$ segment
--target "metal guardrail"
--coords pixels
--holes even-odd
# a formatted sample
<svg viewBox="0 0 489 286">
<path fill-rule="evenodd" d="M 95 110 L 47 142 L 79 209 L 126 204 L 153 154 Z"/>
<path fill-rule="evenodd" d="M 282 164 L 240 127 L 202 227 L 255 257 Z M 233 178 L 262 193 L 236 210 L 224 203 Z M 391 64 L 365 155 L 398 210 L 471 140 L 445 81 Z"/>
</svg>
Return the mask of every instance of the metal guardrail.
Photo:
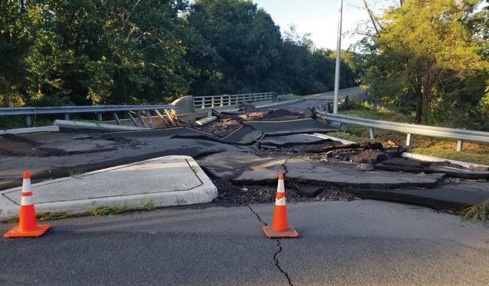
<svg viewBox="0 0 489 286">
<path fill-rule="evenodd" d="M 346 131 L 346 124 L 351 124 L 365 126 L 370 128 L 370 138 L 375 139 L 374 129 L 380 129 L 391 130 L 407 134 L 406 145 L 409 146 L 412 144 L 412 134 L 433 137 L 437 137 L 453 139 L 457 140 L 457 151 L 463 151 L 463 140 L 467 141 L 484 142 L 489 143 L 489 132 L 487 132 L 452 128 L 438 127 L 425 125 L 411 124 L 378 120 L 374 120 L 370 119 L 333 114 L 327 112 L 316 106 L 316 111 L 318 115 L 328 121 L 339 122 L 342 124 L 342 129 Z"/>
<path fill-rule="evenodd" d="M 70 114 L 89 113 L 96 113 L 99 121 L 102 121 L 102 113 L 112 113 L 112 115 L 117 124 L 120 125 L 120 121 L 117 112 L 126 112 L 128 117 L 136 127 L 138 125 L 131 112 L 136 111 L 136 115 L 144 127 L 148 127 L 142 116 L 140 111 L 145 111 L 150 125 L 153 129 L 153 123 L 151 119 L 151 111 L 153 111 L 163 119 L 163 115 L 157 110 L 164 110 L 168 116 L 170 110 L 179 108 L 172 105 L 96 105 L 92 106 L 72 106 L 50 107 L 22 107 L 0 108 L 0 116 L 15 116 L 21 115 L 25 116 L 25 123 L 29 128 L 31 125 L 31 116 L 50 114 L 64 114 L 65 120 L 69 120 Z"/>
<path fill-rule="evenodd" d="M 274 96 L 274 92 L 267 92 L 263 93 L 258 93 L 240 94 L 228 95 L 206 96 L 193 96 L 194 106 L 195 109 L 201 109 L 219 107 L 236 105 L 240 103 L 250 103 L 264 101 L 268 101 L 273 100 Z"/>
</svg>

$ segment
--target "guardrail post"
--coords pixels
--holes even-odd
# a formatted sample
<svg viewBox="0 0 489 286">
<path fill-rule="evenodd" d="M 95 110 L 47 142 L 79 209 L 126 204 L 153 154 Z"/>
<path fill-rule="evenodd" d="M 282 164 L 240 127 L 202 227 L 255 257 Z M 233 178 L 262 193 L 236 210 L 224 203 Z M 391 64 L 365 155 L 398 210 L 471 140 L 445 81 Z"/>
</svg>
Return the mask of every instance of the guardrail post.
<svg viewBox="0 0 489 286">
<path fill-rule="evenodd" d="M 215 97 L 211 97 L 211 108 L 214 108 L 215 106 Z"/>
<path fill-rule="evenodd" d="M 118 116 L 116 112 L 111 113 L 113 114 L 113 117 L 117 124 L 118 125 L 120 125 L 120 121 Z"/>
<path fill-rule="evenodd" d="M 150 110 L 146 110 L 147 115 L 149 122 L 151 128 L 154 129 L 154 125 L 151 117 L 151 113 Z"/>
<path fill-rule="evenodd" d="M 375 139 L 374 128 L 369 128 L 370 139 L 373 140 Z"/>
<path fill-rule="evenodd" d="M 343 123 L 341 125 L 341 129 L 343 132 L 347 132 L 347 129 L 348 125 Z"/>
<path fill-rule="evenodd" d="M 29 115 L 26 115 L 25 118 L 25 124 L 27 127 L 31 127 L 32 123 L 31 118 Z"/>
<path fill-rule="evenodd" d="M 147 126 L 145 122 L 140 113 L 140 111 L 137 111 L 137 114 L 138 118 L 142 124 L 144 128 L 147 128 Z"/>
<path fill-rule="evenodd" d="M 70 115 L 67 113 L 65 113 L 64 119 L 66 120 L 70 120 Z"/>
<path fill-rule="evenodd" d="M 220 107 L 223 107 L 223 97 L 221 94 L 220 99 Z"/>
<path fill-rule="evenodd" d="M 103 121 L 102 114 L 101 113 L 97 113 L 97 120 L 99 121 Z"/>
<path fill-rule="evenodd" d="M 464 144 L 463 140 L 458 140 L 457 143 L 457 147 L 456 151 L 459 152 L 463 151 L 463 142 Z"/>
<path fill-rule="evenodd" d="M 412 134 L 408 133 L 406 139 L 406 146 L 411 146 L 412 144 Z"/>
<path fill-rule="evenodd" d="M 127 115 L 128 115 L 130 119 L 137 128 L 138 126 L 136 121 L 130 112 L 129 110 L 127 113 Z"/>
</svg>

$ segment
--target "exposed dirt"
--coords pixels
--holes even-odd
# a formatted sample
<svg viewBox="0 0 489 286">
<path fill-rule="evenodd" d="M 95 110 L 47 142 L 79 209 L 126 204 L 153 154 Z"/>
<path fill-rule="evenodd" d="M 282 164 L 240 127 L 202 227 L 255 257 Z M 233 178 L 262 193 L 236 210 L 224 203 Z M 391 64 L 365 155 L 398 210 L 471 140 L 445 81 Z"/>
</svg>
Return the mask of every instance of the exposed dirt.
<svg viewBox="0 0 489 286">
<path fill-rule="evenodd" d="M 251 121 L 263 119 L 269 112 L 270 111 L 247 111 L 249 112 L 244 112 L 239 115 L 239 119 L 240 118 L 244 121 Z"/>
<path fill-rule="evenodd" d="M 255 144 L 255 148 L 249 151 L 253 154 L 262 157 L 270 156 L 271 157 L 289 157 L 294 156 L 307 157 L 312 160 L 323 161 L 328 161 L 328 158 L 333 158 L 339 160 L 358 163 L 366 163 L 373 164 L 384 160 L 393 155 L 397 156 L 403 151 L 396 149 L 384 149 L 380 143 L 366 143 L 346 145 L 339 143 L 341 142 L 330 140 L 325 140 L 324 142 L 317 144 L 296 144 L 295 146 L 283 147 L 264 145 L 259 143 Z"/>
<path fill-rule="evenodd" d="M 196 127 L 196 129 L 212 134 L 220 138 L 224 138 L 238 129 L 244 125 L 242 124 L 251 121 L 258 121 L 262 120 L 264 121 L 287 117 L 296 118 L 303 118 L 305 113 L 298 113 L 282 109 L 261 111 L 257 110 L 253 105 L 242 104 L 239 113 L 233 113 L 219 112 L 213 109 L 212 114 L 218 118 L 217 120 L 201 127 Z"/>
<path fill-rule="evenodd" d="M 276 185 L 241 185 L 239 186 L 230 184 L 228 180 L 213 178 L 213 182 L 219 190 L 219 195 L 216 201 L 219 202 L 243 205 L 241 204 L 262 203 L 272 203 L 275 201 L 276 189 Z M 311 197 L 300 193 L 296 185 L 291 181 L 286 179 L 286 193 L 288 202 L 322 201 L 350 201 L 358 199 L 357 197 L 350 193 L 336 189 L 324 189 L 315 196 Z"/>
<path fill-rule="evenodd" d="M 231 118 L 220 118 L 220 119 L 205 125 L 197 129 L 217 136 L 221 138 L 228 136 L 230 134 L 241 127 L 242 125 L 238 120 Z"/>
<path fill-rule="evenodd" d="M 308 118 L 312 117 L 314 113 L 312 109 L 306 109 L 301 112 L 295 112 L 284 109 L 261 110 L 257 110 L 254 106 L 250 105 L 246 105 L 246 108 L 242 108 L 237 111 L 239 112 L 219 112 L 215 110 L 211 111 L 213 115 L 219 118 L 232 118 L 240 122 L 253 121 L 258 121 L 263 120 L 265 121 L 273 119 L 282 118 L 292 117 L 299 118 Z"/>
</svg>

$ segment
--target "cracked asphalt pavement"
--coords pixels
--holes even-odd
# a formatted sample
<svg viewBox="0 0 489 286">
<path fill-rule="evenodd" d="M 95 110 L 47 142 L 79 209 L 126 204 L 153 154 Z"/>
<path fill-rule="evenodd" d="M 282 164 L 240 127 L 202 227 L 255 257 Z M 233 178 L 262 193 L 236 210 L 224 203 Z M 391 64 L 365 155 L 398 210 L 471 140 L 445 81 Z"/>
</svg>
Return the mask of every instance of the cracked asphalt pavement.
<svg viewBox="0 0 489 286">
<path fill-rule="evenodd" d="M 261 227 L 272 220 L 273 203 L 234 207 L 216 204 L 190 207 L 180 207 L 102 217 L 80 217 L 51 222 L 53 227 L 42 239 L 0 240 L 0 285 L 144 285 L 486 285 L 489 280 L 489 229 L 484 226 L 461 221 L 459 217 L 409 205 L 363 200 L 349 202 L 323 202 L 289 203 L 289 223 L 295 226 L 302 237 L 298 239 L 268 239 L 262 233 Z M 0 225 L 2 233 L 12 225 Z"/>
</svg>

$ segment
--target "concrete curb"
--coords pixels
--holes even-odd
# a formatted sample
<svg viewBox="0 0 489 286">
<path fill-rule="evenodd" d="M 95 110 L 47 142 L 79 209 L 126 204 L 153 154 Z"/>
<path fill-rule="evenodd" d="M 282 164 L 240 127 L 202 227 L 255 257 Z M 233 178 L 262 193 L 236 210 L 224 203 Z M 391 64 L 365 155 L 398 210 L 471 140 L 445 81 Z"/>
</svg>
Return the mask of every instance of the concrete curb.
<svg viewBox="0 0 489 286">
<path fill-rule="evenodd" d="M 26 128 L 18 128 L 14 129 L 0 130 L 0 135 L 8 134 L 12 134 L 14 135 L 31 133 L 46 132 L 58 132 L 59 130 L 59 126 L 53 125 L 51 126 L 32 127 Z"/>
<path fill-rule="evenodd" d="M 202 118 L 204 119 L 196 120 L 195 122 L 197 126 L 202 126 L 212 122 L 218 119 L 217 118 L 216 116 L 209 116 L 211 117 Z"/>
<path fill-rule="evenodd" d="M 123 206 L 127 209 L 142 209 L 147 204 L 154 207 L 198 204 L 210 202 L 218 196 L 217 189 L 209 178 L 192 157 L 186 156 L 165 156 L 135 163 L 90 172 L 74 177 L 67 177 L 32 185 L 36 210 L 39 213 L 48 212 L 85 213 L 98 207 L 117 206 Z M 136 183 L 141 177 L 140 172 L 165 173 L 183 166 L 187 173 L 193 173 L 195 178 L 191 179 L 198 183 L 193 185 L 189 183 L 189 187 L 181 187 L 181 189 L 169 190 L 174 183 L 178 183 L 182 186 L 178 179 L 168 178 L 164 181 L 157 177 L 149 185 L 166 188 L 160 192 L 153 192 L 142 187 L 140 191 L 127 194 L 124 186 Z M 19 205 L 16 199 L 20 197 L 21 187 L 0 191 L 0 218 L 4 219 L 18 215 Z M 105 195 L 92 198 L 90 193 L 83 193 L 83 189 L 92 188 L 98 192 L 103 191 Z M 63 187 L 68 186 L 72 189 L 65 193 L 72 197 L 76 193 L 77 199 L 69 199 L 63 198 Z M 111 174 L 119 177 L 109 179 L 101 185 L 98 179 L 90 179 L 97 177 L 105 177 Z M 61 192 L 56 191 L 57 199 L 50 201 L 43 194 L 52 193 L 61 187 Z M 134 168 L 141 168 L 137 173 Z M 177 167 L 171 167 L 176 164 L 181 164 Z M 37 201 L 35 196 L 40 197 Z M 45 202 L 39 201 L 44 199 Z"/>
<path fill-rule="evenodd" d="M 405 152 L 400 156 L 407 158 L 423 161 L 430 162 L 443 162 L 447 161 L 454 164 L 457 164 L 466 168 L 477 167 L 489 168 L 489 166 L 473 163 L 471 163 L 441 158 L 430 156 L 425 155 L 406 152 Z"/>
<path fill-rule="evenodd" d="M 336 137 L 331 136 L 319 133 L 316 133 L 308 135 L 310 136 L 317 137 L 323 139 L 329 139 L 334 141 L 338 141 L 345 145 L 356 144 L 357 142 L 347 140 L 338 138 Z"/>
<path fill-rule="evenodd" d="M 150 130 L 150 128 L 146 128 L 129 126 L 115 125 L 100 123 L 82 122 L 78 121 L 64 120 L 55 120 L 54 124 L 60 127 L 64 128 L 87 129 L 96 129 L 113 130 L 117 130 L 121 131 L 130 130 L 130 131 L 135 130 Z"/>
</svg>

